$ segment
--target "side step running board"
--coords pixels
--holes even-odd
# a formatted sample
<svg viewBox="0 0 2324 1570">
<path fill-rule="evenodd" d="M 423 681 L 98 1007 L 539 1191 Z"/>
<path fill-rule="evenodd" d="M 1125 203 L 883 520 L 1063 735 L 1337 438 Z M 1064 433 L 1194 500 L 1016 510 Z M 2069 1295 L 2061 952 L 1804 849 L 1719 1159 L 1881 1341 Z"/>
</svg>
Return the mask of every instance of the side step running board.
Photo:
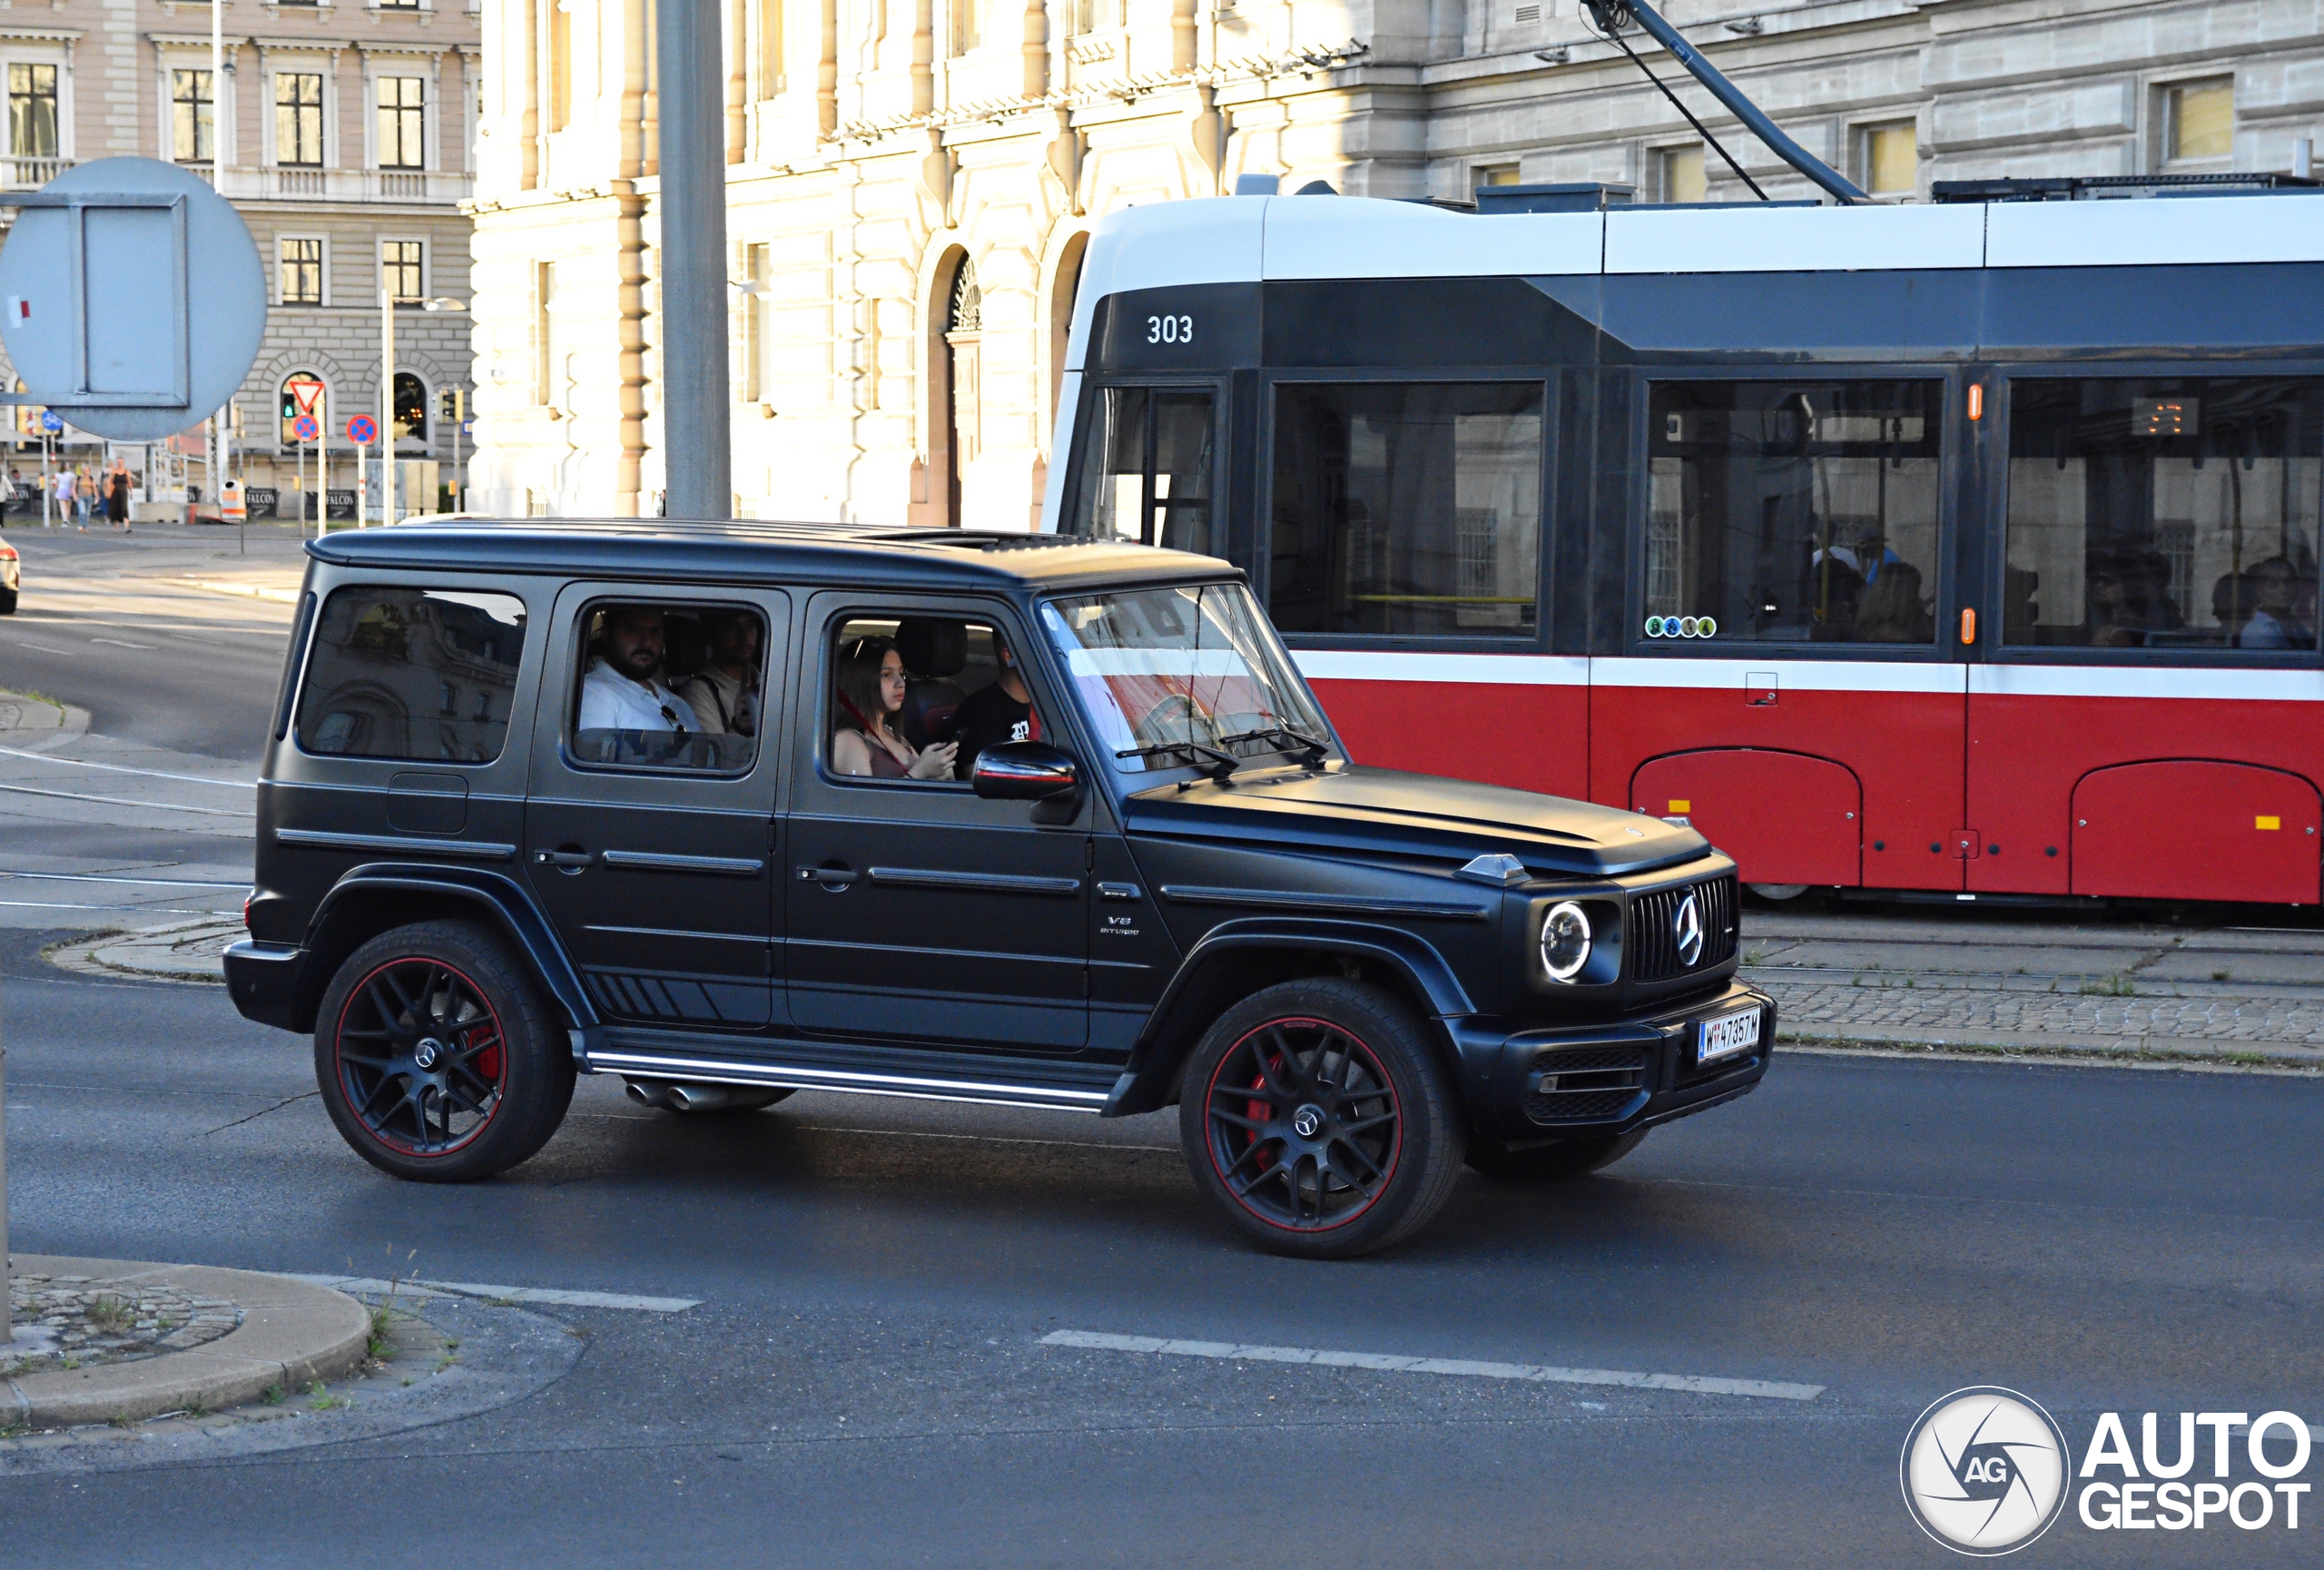
<svg viewBox="0 0 2324 1570">
<path fill-rule="evenodd" d="M 885 1096 L 1098 1113 L 1110 1091 L 850 1070 L 813 1068 L 762 1061 L 590 1049 L 583 1065 L 588 1071 L 661 1079 L 750 1086 L 817 1090 Z"/>
</svg>

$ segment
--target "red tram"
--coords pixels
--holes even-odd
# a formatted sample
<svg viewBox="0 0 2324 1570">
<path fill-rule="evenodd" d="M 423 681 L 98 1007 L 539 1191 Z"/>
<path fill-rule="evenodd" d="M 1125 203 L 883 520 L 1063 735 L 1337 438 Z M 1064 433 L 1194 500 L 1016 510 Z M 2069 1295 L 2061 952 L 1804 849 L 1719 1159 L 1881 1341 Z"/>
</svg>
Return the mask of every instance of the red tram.
<svg viewBox="0 0 2324 1570">
<path fill-rule="evenodd" d="M 2318 648 L 2319 513 L 2324 510 L 2324 193 L 2199 188 L 2116 201 L 2014 199 L 2060 193 L 1996 183 L 1977 199 L 1919 205 L 1651 207 L 1468 212 L 1329 194 L 1251 195 L 1137 208 L 1108 219 L 1091 242 L 1069 347 L 1046 527 L 1207 551 L 1243 565 L 1359 760 L 1571 795 L 1693 822 L 1768 895 L 1819 886 L 1978 895 L 2104 896 L 2317 904 L 2324 860 L 2324 673 Z M 1519 208 L 1571 202 L 1563 192 L 1511 198 Z"/>
</svg>

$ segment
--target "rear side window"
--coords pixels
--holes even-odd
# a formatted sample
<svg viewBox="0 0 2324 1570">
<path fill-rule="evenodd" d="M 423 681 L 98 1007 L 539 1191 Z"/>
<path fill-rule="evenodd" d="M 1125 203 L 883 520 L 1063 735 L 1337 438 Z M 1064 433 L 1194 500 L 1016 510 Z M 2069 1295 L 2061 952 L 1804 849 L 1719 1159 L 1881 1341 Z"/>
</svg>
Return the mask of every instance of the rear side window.
<svg viewBox="0 0 2324 1570">
<path fill-rule="evenodd" d="M 342 588 L 330 595 L 319 617 L 298 712 L 297 735 L 300 746 L 311 753 L 389 759 L 489 764 L 504 747 L 527 631 L 524 602 L 508 595 L 375 586 Z"/>
</svg>

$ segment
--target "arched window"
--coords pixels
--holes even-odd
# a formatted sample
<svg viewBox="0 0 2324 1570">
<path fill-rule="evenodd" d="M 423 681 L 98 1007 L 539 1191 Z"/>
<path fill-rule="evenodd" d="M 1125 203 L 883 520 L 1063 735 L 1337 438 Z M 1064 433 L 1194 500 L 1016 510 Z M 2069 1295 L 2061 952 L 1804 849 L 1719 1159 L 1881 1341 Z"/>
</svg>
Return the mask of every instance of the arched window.
<svg viewBox="0 0 2324 1570">
<path fill-rule="evenodd" d="M 393 413 L 396 438 L 423 443 L 428 439 L 428 416 L 426 389 L 420 378 L 409 372 L 398 371 L 394 380 Z"/>
<path fill-rule="evenodd" d="M 308 370 L 292 370 L 284 378 L 280 390 L 280 442 L 286 449 L 295 446 L 299 439 L 294 430 L 295 422 L 302 415 L 311 415 L 316 421 L 319 432 L 326 417 L 327 394 L 324 380 L 319 372 Z"/>
<path fill-rule="evenodd" d="M 947 522 L 955 528 L 962 525 L 961 479 L 980 452 L 980 358 L 981 296 L 972 260 L 963 256 L 954 277 L 946 314 L 943 353 L 950 408 Z"/>
</svg>

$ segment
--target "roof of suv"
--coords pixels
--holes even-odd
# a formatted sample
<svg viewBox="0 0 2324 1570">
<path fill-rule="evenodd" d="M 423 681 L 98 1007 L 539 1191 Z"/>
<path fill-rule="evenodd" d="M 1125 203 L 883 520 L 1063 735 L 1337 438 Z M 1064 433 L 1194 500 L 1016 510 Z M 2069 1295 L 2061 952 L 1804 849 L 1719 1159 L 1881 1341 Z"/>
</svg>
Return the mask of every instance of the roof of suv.
<svg viewBox="0 0 2324 1570">
<path fill-rule="evenodd" d="M 461 518 L 333 534 L 306 544 L 310 556 L 345 566 L 577 575 L 609 578 L 854 584 L 872 580 L 901 588 L 1040 589 L 1242 575 L 1226 561 L 1185 552 L 1068 536 L 750 520 Z"/>
</svg>

